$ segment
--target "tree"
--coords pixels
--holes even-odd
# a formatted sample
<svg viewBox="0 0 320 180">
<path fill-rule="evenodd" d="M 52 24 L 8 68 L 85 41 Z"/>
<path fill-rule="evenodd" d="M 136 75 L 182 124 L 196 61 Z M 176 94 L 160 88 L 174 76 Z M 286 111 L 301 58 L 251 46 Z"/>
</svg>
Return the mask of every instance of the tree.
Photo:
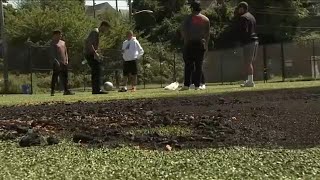
<svg viewBox="0 0 320 180">
<path fill-rule="evenodd" d="M 27 41 L 30 41 L 39 44 L 46 44 L 50 41 L 52 30 L 58 29 L 62 31 L 69 48 L 69 53 L 71 58 L 71 62 L 75 65 L 82 64 L 78 62 L 81 61 L 81 53 L 83 50 L 83 43 L 88 33 L 94 26 L 96 22 L 88 17 L 85 12 L 81 3 L 74 3 L 74 1 L 63 0 L 55 1 L 55 3 L 46 5 L 45 7 L 38 6 L 40 1 L 26 0 L 14 11 L 6 11 L 6 31 L 9 42 L 9 46 L 23 44 Z M 62 8 L 57 8 L 61 5 Z"/>
</svg>

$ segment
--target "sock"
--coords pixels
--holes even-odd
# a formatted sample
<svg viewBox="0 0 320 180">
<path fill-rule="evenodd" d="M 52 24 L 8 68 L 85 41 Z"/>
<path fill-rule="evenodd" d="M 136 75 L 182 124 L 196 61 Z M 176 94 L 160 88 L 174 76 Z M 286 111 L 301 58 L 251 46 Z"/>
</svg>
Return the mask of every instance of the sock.
<svg viewBox="0 0 320 180">
<path fill-rule="evenodd" d="M 253 75 L 248 75 L 248 82 L 253 83 Z"/>
</svg>

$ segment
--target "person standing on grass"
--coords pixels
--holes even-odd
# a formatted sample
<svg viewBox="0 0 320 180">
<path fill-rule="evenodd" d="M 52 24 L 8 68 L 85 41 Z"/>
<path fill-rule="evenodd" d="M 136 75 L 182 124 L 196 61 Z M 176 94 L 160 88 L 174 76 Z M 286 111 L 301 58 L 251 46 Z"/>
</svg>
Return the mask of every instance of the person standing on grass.
<svg viewBox="0 0 320 180">
<path fill-rule="evenodd" d="M 133 92 L 136 91 L 137 79 L 137 75 L 138 71 L 137 62 L 143 55 L 144 51 L 139 42 L 133 35 L 134 35 L 132 31 L 128 31 L 127 34 L 127 40 L 124 41 L 122 46 L 123 58 L 124 59 L 123 70 L 124 79 L 123 86 L 119 91 L 120 92 L 127 92 L 127 84 L 129 80 L 131 81 L 132 89 L 131 89 Z"/>
<path fill-rule="evenodd" d="M 238 19 L 238 37 L 242 47 L 243 47 L 243 56 L 245 65 L 245 69 L 248 76 L 244 83 L 240 86 L 243 87 L 254 87 L 255 85 L 253 78 L 253 71 L 254 73 L 253 63 L 255 60 L 257 56 L 258 48 L 259 44 L 258 37 L 256 33 L 256 20 L 254 16 L 248 11 L 249 5 L 245 2 L 241 2 L 238 6 L 238 12 L 240 17 Z"/>
<path fill-rule="evenodd" d="M 67 48 L 65 43 L 62 39 L 61 41 L 62 35 L 61 31 L 57 30 L 53 32 L 51 45 L 50 48 L 51 58 L 53 62 L 53 71 L 51 85 L 51 96 L 54 96 L 55 92 L 55 86 L 58 80 L 58 76 L 60 79 L 63 85 L 64 91 L 64 95 L 75 95 L 68 88 L 68 62 L 69 64 L 68 57 Z"/>
<path fill-rule="evenodd" d="M 107 92 L 102 91 L 101 88 L 101 69 L 100 56 L 98 53 L 99 41 L 99 37 L 100 33 L 103 33 L 107 31 L 110 27 L 109 23 L 105 21 L 103 21 L 100 25 L 100 27 L 95 29 L 91 31 L 89 35 L 85 41 L 85 57 L 91 69 L 92 90 L 92 94 L 107 94 Z"/>
<path fill-rule="evenodd" d="M 210 35 L 210 23 L 208 18 L 201 13 L 200 1 L 195 0 L 195 1 L 191 3 L 192 14 L 186 17 L 182 25 L 182 37 L 184 41 L 183 58 L 185 63 L 184 76 L 184 87 L 180 90 L 189 90 L 191 83 L 191 79 L 192 73 L 194 70 L 194 81 L 195 89 L 198 90 L 200 89 L 200 85 L 202 73 L 202 67 L 205 53 L 208 48 L 208 43 Z"/>
</svg>

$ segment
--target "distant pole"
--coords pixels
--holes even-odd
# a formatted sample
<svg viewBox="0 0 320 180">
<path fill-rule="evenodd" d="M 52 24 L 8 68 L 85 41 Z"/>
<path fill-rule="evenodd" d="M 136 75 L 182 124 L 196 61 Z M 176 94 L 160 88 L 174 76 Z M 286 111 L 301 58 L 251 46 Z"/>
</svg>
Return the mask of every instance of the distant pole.
<svg viewBox="0 0 320 180">
<path fill-rule="evenodd" d="M 118 0 L 116 0 L 116 11 L 118 12 L 119 11 L 118 6 Z"/>
<path fill-rule="evenodd" d="M 281 42 L 281 52 L 282 66 L 282 81 L 284 82 L 286 78 L 286 71 L 285 73 L 286 69 L 285 71 L 286 67 L 285 69 L 285 63 L 284 48 L 284 44 L 285 43 Z"/>
<path fill-rule="evenodd" d="M 132 0 L 128 0 L 129 10 L 129 21 L 132 22 L 132 15 L 133 17 L 132 10 Z"/>
<path fill-rule="evenodd" d="M 1 20 L 0 18 L 1 28 L 1 32 L 2 46 L 3 58 L 3 62 L 4 70 L 3 68 L 4 88 L 4 92 L 7 93 L 8 93 L 8 67 L 7 50 L 7 44 L 5 36 L 5 28 L 4 17 L 3 4 L 2 0 L 0 0 L 0 14 Z"/>
<path fill-rule="evenodd" d="M 94 19 L 96 17 L 95 6 L 95 0 L 93 0 L 93 13 Z"/>
</svg>

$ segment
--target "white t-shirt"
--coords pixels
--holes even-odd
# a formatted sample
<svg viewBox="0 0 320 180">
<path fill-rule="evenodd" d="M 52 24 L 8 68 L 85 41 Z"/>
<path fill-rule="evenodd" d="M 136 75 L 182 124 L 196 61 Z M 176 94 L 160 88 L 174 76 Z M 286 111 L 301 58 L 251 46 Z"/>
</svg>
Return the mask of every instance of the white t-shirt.
<svg viewBox="0 0 320 180">
<path fill-rule="evenodd" d="M 123 54 L 123 59 L 126 61 L 130 61 L 138 59 L 140 59 L 144 53 L 144 51 L 139 42 L 135 37 L 132 37 L 131 40 L 127 40 L 123 42 L 122 48 Z"/>
</svg>

